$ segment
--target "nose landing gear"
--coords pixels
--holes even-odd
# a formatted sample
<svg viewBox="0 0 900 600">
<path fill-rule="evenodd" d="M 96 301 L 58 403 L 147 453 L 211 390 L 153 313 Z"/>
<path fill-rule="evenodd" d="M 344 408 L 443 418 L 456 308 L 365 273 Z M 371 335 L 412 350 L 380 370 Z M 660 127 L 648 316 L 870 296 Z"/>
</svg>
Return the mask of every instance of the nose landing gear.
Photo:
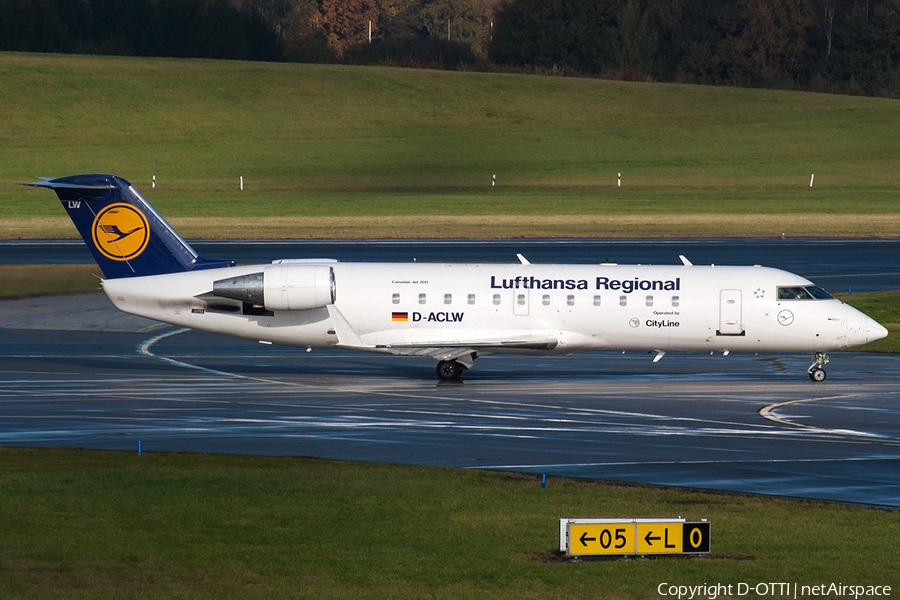
<svg viewBox="0 0 900 600">
<path fill-rule="evenodd" d="M 824 381 L 826 377 L 826 373 L 823 366 L 829 362 L 827 355 L 823 352 L 816 352 L 814 355 L 812 364 L 809 366 L 808 371 L 809 378 L 814 382 L 820 382 Z"/>
</svg>

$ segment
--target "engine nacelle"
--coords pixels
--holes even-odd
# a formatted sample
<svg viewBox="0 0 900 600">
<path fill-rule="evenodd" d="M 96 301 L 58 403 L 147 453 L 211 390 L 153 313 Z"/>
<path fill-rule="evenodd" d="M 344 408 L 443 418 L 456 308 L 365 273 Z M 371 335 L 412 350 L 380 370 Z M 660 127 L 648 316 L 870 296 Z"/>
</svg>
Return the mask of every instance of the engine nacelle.
<svg viewBox="0 0 900 600">
<path fill-rule="evenodd" d="M 267 267 L 261 272 L 215 281 L 213 285 L 213 295 L 263 306 L 270 311 L 294 311 L 321 308 L 333 303 L 335 299 L 335 285 L 332 267 L 324 265 L 279 264 Z"/>
</svg>

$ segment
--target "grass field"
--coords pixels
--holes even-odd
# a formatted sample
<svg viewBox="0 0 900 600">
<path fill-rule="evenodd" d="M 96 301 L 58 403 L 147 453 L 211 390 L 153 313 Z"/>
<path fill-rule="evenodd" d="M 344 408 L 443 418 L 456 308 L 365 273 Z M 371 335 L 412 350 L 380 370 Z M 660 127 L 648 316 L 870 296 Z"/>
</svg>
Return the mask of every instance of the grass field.
<svg viewBox="0 0 900 600">
<path fill-rule="evenodd" d="M 619 82 L 551 77 L 340 66 L 12 54 L 2 53 L 0 65 L 0 238 L 71 237 L 75 234 L 50 192 L 20 187 L 34 176 L 61 176 L 86 172 L 111 172 L 129 179 L 187 237 L 266 238 L 292 237 L 733 236 L 895 236 L 900 229 L 900 210 L 897 206 L 900 104 L 893 100 L 772 91 Z"/>
<path fill-rule="evenodd" d="M 622 599 L 659 598 L 658 585 L 687 585 L 783 582 L 803 585 L 840 584 L 900 586 L 896 565 L 900 512 L 769 498 L 549 478 L 543 490 L 540 477 L 450 469 L 289 458 L 63 450 L 0 449 L 0 597 L 9 598 L 373 598 Z M 713 553 L 704 559 L 567 562 L 558 557 L 558 517 L 584 516 L 709 518 Z"/>
<path fill-rule="evenodd" d="M 11 298 L 93 291 L 100 289 L 100 269 L 95 265 L 82 264 L 70 265 L 20 265 L 0 265 L 0 298 Z"/>
</svg>

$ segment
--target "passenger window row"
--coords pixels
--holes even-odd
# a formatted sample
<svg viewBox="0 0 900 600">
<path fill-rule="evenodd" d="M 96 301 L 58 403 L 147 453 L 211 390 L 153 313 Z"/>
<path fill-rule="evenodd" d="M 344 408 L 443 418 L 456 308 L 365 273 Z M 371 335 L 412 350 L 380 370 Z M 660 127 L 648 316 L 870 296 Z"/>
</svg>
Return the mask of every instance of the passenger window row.
<svg viewBox="0 0 900 600">
<path fill-rule="evenodd" d="M 552 301 L 550 294 L 543 294 L 540 299 L 542 306 L 550 306 Z M 522 307 L 526 304 L 526 295 L 522 293 L 516 295 L 515 302 Z M 575 295 L 569 293 L 565 299 L 566 306 L 575 306 L 576 300 Z M 655 297 L 652 295 L 648 295 L 643 299 L 646 306 L 651 307 L 655 305 Z M 453 303 L 453 296 L 450 292 L 443 295 L 443 304 L 450 305 Z M 673 307 L 680 307 L 680 296 L 670 296 L 670 305 Z M 466 297 L 466 301 L 468 305 L 474 305 L 476 302 L 476 295 L 470 292 Z M 491 300 L 492 304 L 496 306 L 501 305 L 501 294 L 493 294 Z M 629 296 L 625 295 L 619 295 L 619 306 L 628 306 Z M 395 291 L 392 295 L 392 304 L 400 304 L 401 300 L 401 294 Z M 427 295 L 424 293 L 418 293 L 418 304 L 423 305 L 427 303 Z M 602 295 L 593 295 L 593 306 L 601 306 L 602 302 Z"/>
</svg>

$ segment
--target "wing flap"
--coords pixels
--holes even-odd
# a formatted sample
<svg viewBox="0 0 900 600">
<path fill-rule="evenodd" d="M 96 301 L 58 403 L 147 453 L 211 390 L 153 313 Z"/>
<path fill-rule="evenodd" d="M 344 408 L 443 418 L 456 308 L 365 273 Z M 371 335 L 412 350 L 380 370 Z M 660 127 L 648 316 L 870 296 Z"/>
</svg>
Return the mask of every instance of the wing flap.
<svg viewBox="0 0 900 600">
<path fill-rule="evenodd" d="M 375 345 L 376 349 L 388 351 L 393 354 L 400 355 L 430 356 L 439 360 L 452 360 L 476 352 L 493 353 L 531 351 L 538 352 L 548 352 L 553 350 L 560 344 L 555 337 L 546 336 L 542 337 L 535 336 L 512 339 L 487 339 L 475 341 L 466 341 L 452 342 L 442 341 L 388 344 Z"/>
</svg>

